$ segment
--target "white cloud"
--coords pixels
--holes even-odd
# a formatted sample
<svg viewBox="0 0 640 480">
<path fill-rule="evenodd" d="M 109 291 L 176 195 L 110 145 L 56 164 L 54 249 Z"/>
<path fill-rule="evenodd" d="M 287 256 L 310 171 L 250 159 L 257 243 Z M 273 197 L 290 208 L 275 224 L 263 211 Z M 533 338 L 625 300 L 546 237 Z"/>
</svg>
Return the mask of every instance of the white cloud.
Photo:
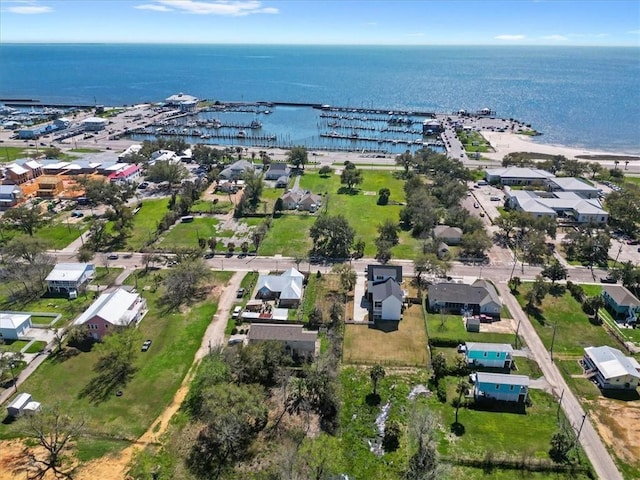
<svg viewBox="0 0 640 480">
<path fill-rule="evenodd" d="M 20 5 L 7 7 L 6 10 L 11 13 L 28 15 L 50 13 L 54 11 L 50 6 L 39 5 L 36 1 L 30 0 L 19 0 L 11 3 L 18 3 L 22 5 Z"/>
<path fill-rule="evenodd" d="M 144 5 L 138 5 L 133 7 L 140 10 L 148 10 L 162 12 L 168 12 L 172 10 L 167 7 L 162 5 L 146 4 L 142 4 Z"/>
<path fill-rule="evenodd" d="M 506 41 L 513 40 L 523 40 L 526 38 L 525 35 L 517 34 L 516 35 L 510 34 L 502 34 L 504 35 L 499 35 L 495 37 L 493 37 L 497 40 L 508 40 Z"/>
<path fill-rule="evenodd" d="M 566 36 L 557 34 L 551 34 L 553 35 L 548 35 L 541 37 L 546 40 L 559 41 L 565 41 L 569 39 Z"/>
<path fill-rule="evenodd" d="M 256 0 L 237 1 L 219 0 L 210 1 L 204 0 L 158 0 L 153 4 L 145 4 L 134 7 L 139 9 L 159 11 L 172 11 L 192 14 L 205 15 L 242 16 L 259 13 L 268 14 L 275 14 L 279 12 L 277 8 L 269 7 L 264 7 L 260 1 Z"/>
</svg>

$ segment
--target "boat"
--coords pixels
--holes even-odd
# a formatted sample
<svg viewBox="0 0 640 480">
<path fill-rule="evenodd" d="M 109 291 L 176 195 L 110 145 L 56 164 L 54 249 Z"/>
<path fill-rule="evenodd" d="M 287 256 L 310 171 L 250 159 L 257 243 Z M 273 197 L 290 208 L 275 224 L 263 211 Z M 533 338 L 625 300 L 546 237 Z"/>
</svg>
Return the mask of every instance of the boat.
<svg viewBox="0 0 640 480">
<path fill-rule="evenodd" d="M 244 130 L 240 130 L 237 134 L 237 138 L 246 138 L 246 132 Z"/>
<path fill-rule="evenodd" d="M 256 120 L 253 120 L 250 125 L 250 128 L 253 129 L 258 129 L 262 127 L 262 123 Z"/>
</svg>

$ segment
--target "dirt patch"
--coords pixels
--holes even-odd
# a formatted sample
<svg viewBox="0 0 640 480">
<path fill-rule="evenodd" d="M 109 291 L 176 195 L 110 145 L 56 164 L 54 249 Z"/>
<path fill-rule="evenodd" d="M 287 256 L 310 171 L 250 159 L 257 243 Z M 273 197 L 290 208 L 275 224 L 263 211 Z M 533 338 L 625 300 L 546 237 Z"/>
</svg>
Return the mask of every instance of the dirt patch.
<svg viewBox="0 0 640 480">
<path fill-rule="evenodd" d="M 640 400 L 628 402 L 605 398 L 599 398 L 592 402 L 595 406 L 590 411 L 594 424 L 600 435 L 619 459 L 637 468 L 640 466 Z"/>
<path fill-rule="evenodd" d="M 27 480 L 29 471 L 32 475 L 38 471 L 35 469 L 27 470 L 28 466 L 25 461 L 26 457 L 27 447 L 22 439 L 14 440 L 0 442 L 0 480 Z M 46 451 L 41 447 L 30 447 L 28 450 L 39 458 L 44 458 Z M 58 477 L 51 471 L 41 477 L 44 480 L 54 480 Z M 74 466 L 70 465 L 71 469 Z"/>
<path fill-rule="evenodd" d="M 484 333 L 488 332 L 491 333 L 497 333 L 514 334 L 516 325 L 514 325 L 515 321 L 512 319 L 501 319 L 500 321 L 488 323 L 481 323 L 480 327 L 480 331 Z"/>
</svg>

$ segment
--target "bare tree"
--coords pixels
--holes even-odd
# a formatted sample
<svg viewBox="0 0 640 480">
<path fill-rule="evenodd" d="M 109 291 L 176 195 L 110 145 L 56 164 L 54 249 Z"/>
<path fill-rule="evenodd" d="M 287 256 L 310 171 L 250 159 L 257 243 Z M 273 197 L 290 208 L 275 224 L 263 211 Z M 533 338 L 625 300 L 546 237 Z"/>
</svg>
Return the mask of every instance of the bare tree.
<svg viewBox="0 0 640 480">
<path fill-rule="evenodd" d="M 29 422 L 29 431 L 35 436 L 39 446 L 45 450 L 44 455 L 28 448 L 26 457 L 28 461 L 26 468 L 28 479 L 43 479 L 50 470 L 57 478 L 71 478 L 74 468 L 70 463 L 71 458 L 66 454 L 70 448 L 70 442 L 80 436 L 84 429 L 85 419 L 74 419 L 61 411 L 59 407 L 55 406 L 49 410 L 43 411 L 30 417 Z"/>
</svg>

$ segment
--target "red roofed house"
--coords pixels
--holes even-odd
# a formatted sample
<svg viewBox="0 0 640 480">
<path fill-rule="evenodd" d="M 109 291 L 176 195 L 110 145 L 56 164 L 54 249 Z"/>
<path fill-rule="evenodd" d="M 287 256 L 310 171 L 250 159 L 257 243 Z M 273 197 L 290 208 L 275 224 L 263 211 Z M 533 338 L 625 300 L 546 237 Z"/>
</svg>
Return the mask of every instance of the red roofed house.
<svg viewBox="0 0 640 480">
<path fill-rule="evenodd" d="M 111 182 L 119 183 L 124 182 L 131 183 L 141 176 L 142 170 L 140 166 L 136 165 L 129 165 L 127 167 L 112 173 L 108 177 Z"/>
</svg>

